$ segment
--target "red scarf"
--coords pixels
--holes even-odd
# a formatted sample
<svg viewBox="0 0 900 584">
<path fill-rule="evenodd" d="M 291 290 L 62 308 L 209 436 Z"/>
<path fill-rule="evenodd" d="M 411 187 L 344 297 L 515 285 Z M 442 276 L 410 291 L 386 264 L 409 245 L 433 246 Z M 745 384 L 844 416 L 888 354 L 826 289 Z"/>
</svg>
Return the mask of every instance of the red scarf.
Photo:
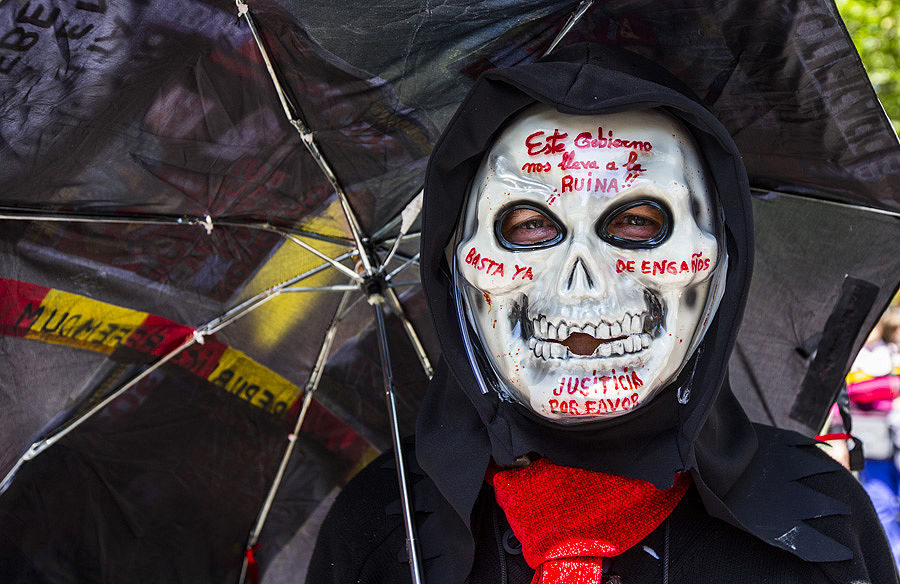
<svg viewBox="0 0 900 584">
<path fill-rule="evenodd" d="M 603 558 L 618 555 L 635 545 L 661 524 L 677 505 L 690 484 L 689 474 L 677 474 L 673 488 L 660 491 L 649 482 L 575 468 L 556 466 L 546 459 L 539 459 L 526 467 L 499 471 L 488 477 L 495 490 L 496 500 L 505 513 L 513 532 L 521 543 L 525 560 L 536 572 L 531 584 L 596 584 L 600 582 Z"/>
</svg>

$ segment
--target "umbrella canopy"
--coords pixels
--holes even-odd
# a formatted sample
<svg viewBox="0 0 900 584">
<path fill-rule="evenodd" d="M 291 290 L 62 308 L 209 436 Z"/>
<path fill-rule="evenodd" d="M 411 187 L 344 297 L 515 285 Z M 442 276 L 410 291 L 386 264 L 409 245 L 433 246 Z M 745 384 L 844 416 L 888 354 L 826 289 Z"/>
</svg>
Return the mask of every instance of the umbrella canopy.
<svg viewBox="0 0 900 584">
<path fill-rule="evenodd" d="M 416 287 L 416 227 L 400 239 L 401 213 L 418 194 L 431 146 L 480 71 L 536 60 L 564 30 L 563 44 L 586 41 L 621 45 L 652 58 L 684 80 L 731 131 L 743 154 L 756 195 L 757 261 L 748 311 L 731 364 L 732 384 L 753 419 L 816 434 L 867 331 L 897 288 L 900 197 L 900 149 L 831 0 L 716 2 L 696 0 L 589 2 L 446 2 L 434 7 L 403 1 L 366 2 L 80 1 L 73 4 L 42 0 L 0 6 L 0 342 L 0 404 L 5 414 L 0 436 L 0 478 L 18 468 L 0 499 L 0 571 L 5 581 L 60 582 L 75 576 L 115 581 L 234 582 L 255 563 L 279 566 L 307 552 L 320 511 L 351 473 L 394 440 L 385 411 L 377 312 L 364 299 L 385 300 L 398 429 L 409 433 L 435 351 L 423 300 Z M 31 446 L 54 435 L 53 444 L 23 463 Z M 272 504 L 260 536 L 249 535 Z M 281 475 L 284 485 L 272 502 L 271 485 Z M 295 448 L 288 466 L 281 464 L 288 444 Z"/>
</svg>

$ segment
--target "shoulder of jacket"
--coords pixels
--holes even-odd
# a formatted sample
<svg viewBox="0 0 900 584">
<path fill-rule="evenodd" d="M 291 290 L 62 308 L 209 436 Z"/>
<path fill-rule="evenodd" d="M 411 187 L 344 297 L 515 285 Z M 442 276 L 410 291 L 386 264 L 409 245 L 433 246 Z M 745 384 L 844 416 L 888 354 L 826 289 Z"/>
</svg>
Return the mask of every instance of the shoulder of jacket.
<svg viewBox="0 0 900 584">
<path fill-rule="evenodd" d="M 399 500 L 399 488 L 393 452 L 389 450 L 379 456 L 353 477 L 337 496 L 320 528 L 307 576 L 307 582 L 311 584 L 341 583 L 363 581 L 370 582 L 392 582 L 395 568 L 403 566 L 397 555 L 403 547 L 403 531 L 402 516 L 394 511 L 395 502 Z"/>
</svg>

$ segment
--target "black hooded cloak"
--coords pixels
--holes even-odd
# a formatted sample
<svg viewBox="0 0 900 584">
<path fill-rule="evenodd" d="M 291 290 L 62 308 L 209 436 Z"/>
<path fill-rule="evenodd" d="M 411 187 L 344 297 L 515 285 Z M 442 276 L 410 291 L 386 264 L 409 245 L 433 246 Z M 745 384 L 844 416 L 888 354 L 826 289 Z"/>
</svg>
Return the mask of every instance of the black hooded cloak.
<svg viewBox="0 0 900 584">
<path fill-rule="evenodd" d="M 427 583 L 530 582 L 531 574 L 483 477 L 491 460 L 504 467 L 533 455 L 548 457 L 553 463 L 650 481 L 659 488 L 671 488 L 675 472 L 690 472 L 694 485 L 667 521 L 627 553 L 604 560 L 604 574 L 624 582 L 845 582 L 892 583 L 900 581 L 872 505 L 851 475 L 819 450 L 814 441 L 797 433 L 751 423 L 728 386 L 727 365 L 748 292 L 753 259 L 752 213 L 746 171 L 730 134 L 693 94 L 667 71 L 632 53 L 610 46 L 578 45 L 528 65 L 489 71 L 478 80 L 435 146 L 426 176 L 421 258 L 423 283 L 442 350 L 442 361 L 428 389 L 418 420 L 415 441 L 408 441 L 404 455 L 410 469 L 416 521 Z M 470 182 L 497 135 L 511 119 L 538 101 L 574 116 L 658 108 L 680 119 L 690 129 L 705 159 L 723 209 L 728 265 L 723 298 L 705 337 L 680 376 L 640 409 L 612 420 L 564 427 L 543 420 L 524 407 L 481 392 L 466 354 L 446 252 L 468 196 Z M 312 584 L 331 582 L 404 582 L 410 579 L 393 458 L 382 456 L 350 483 L 339 497 L 321 531 L 307 579 Z"/>
</svg>

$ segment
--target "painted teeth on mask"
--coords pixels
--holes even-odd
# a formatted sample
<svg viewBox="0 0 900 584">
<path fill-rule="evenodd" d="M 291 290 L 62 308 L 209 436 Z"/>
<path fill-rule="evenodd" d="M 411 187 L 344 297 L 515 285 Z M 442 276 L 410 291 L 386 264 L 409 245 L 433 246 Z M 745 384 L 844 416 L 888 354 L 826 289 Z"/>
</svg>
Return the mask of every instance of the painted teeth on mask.
<svg viewBox="0 0 900 584">
<path fill-rule="evenodd" d="M 611 338 L 610 329 L 610 325 L 606 323 L 599 323 L 596 328 L 596 333 L 595 337 L 601 339 L 607 338 Z"/>
<path fill-rule="evenodd" d="M 568 358 L 573 356 L 569 349 L 560 343 L 537 340 L 532 337 L 528 342 L 529 348 L 535 356 L 545 360 L 556 359 L 561 359 Z"/>
<path fill-rule="evenodd" d="M 527 345 L 535 356 L 543 359 L 592 358 L 615 356 L 638 352 L 649 347 L 653 337 L 644 331 L 645 322 L 648 317 L 647 313 L 634 314 L 625 314 L 621 321 L 610 323 L 603 322 L 593 323 L 572 323 L 561 320 L 557 321 L 550 320 L 543 314 L 532 319 L 534 335 L 528 338 Z M 580 333 L 592 336 L 601 342 L 591 355 L 573 354 L 562 342 L 574 333 Z"/>
<path fill-rule="evenodd" d="M 564 358 L 569 351 L 565 346 L 558 343 L 548 343 L 550 347 L 550 358 Z"/>
</svg>

